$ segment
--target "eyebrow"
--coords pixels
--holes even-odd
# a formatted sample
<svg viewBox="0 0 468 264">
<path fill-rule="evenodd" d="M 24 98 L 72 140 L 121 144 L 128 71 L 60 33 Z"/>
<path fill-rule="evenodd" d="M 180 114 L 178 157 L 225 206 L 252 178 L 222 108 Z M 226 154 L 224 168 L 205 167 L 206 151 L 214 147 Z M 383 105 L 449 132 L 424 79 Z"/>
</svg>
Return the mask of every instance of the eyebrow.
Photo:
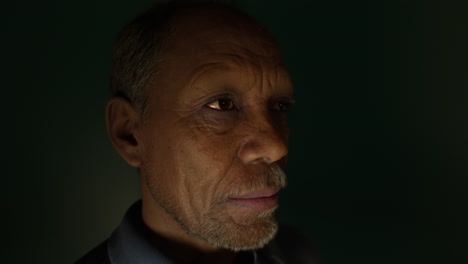
<svg viewBox="0 0 468 264">
<path fill-rule="evenodd" d="M 193 69 L 188 78 L 190 80 L 186 87 L 187 87 L 187 91 L 185 93 L 191 95 L 190 98 L 186 98 L 185 102 L 189 105 L 197 105 L 202 102 L 202 98 L 206 97 L 212 92 L 211 89 L 204 89 L 202 87 L 195 85 L 202 76 L 209 74 L 209 72 L 214 71 L 229 72 L 232 67 L 224 62 L 208 62 L 200 65 Z M 225 86 L 223 87 L 219 87 L 220 90 L 224 90 L 225 93 L 233 93 L 235 89 L 229 86 Z"/>
<path fill-rule="evenodd" d="M 211 59 L 204 62 L 195 67 L 189 74 L 188 93 L 193 93 L 194 87 L 200 88 L 199 86 L 193 85 L 202 77 L 212 71 L 218 71 L 221 73 L 229 73 L 237 70 L 244 71 L 253 66 L 255 69 L 257 66 L 259 71 L 263 71 L 262 69 L 261 63 L 239 55 L 228 53 L 210 53 Z M 201 99 L 207 96 L 211 91 L 206 92 L 202 89 L 197 91 L 195 98 L 190 99 L 187 103 L 192 104 L 198 104 Z M 225 85 L 218 87 L 218 91 L 224 93 L 236 93 L 237 89 L 231 85 L 225 84 Z M 279 63 L 275 66 L 285 69 L 283 64 Z M 284 97 L 289 103 L 291 98 Z M 275 67 L 272 64 L 271 67 Z M 291 102 L 292 105 L 295 102 Z"/>
</svg>

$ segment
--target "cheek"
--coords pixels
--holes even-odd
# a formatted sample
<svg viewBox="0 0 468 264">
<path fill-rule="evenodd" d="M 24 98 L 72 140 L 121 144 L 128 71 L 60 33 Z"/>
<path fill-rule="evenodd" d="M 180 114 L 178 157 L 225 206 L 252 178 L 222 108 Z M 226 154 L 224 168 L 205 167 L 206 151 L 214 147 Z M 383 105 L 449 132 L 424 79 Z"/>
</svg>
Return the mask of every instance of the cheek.
<svg viewBox="0 0 468 264">
<path fill-rule="evenodd" d="M 206 134 L 219 135 L 224 135 L 230 133 L 234 128 L 239 118 L 239 113 L 236 111 L 221 111 L 211 110 L 207 108 L 203 108 L 196 116 L 192 122 L 192 131 L 198 131 L 202 132 Z"/>
<path fill-rule="evenodd" d="M 181 158 L 191 157 L 191 164 L 186 164 L 193 168 L 194 178 L 195 184 L 203 185 L 206 188 L 215 188 L 218 183 L 222 181 L 227 172 L 230 168 L 236 154 L 234 141 L 230 139 L 229 133 L 221 135 L 212 133 L 207 133 L 204 131 L 199 131 L 194 133 L 193 134 L 190 148 L 191 153 L 182 154 Z"/>
<path fill-rule="evenodd" d="M 147 163 L 151 171 L 151 177 L 155 177 L 155 181 L 160 189 L 172 201 L 182 208 L 189 215 L 200 215 L 209 211 L 212 205 L 222 199 L 231 186 L 232 179 L 227 179 L 226 175 L 230 175 L 231 167 L 237 155 L 236 145 L 238 141 L 234 133 L 235 119 L 210 115 L 203 115 L 197 117 L 178 121 L 174 127 L 160 127 L 154 130 L 153 136 L 148 140 L 147 144 L 151 145 L 147 150 Z"/>
<path fill-rule="evenodd" d="M 167 197 L 168 200 L 178 203 L 183 193 L 184 177 L 186 164 L 189 160 L 183 152 L 185 152 L 180 135 L 173 127 L 159 125 L 146 128 L 142 143 L 142 147 L 143 165 L 142 170 L 144 170 L 151 182 L 153 191 L 157 191 L 161 195 Z"/>
<path fill-rule="evenodd" d="M 187 140 L 184 144 L 186 149 L 180 152 L 180 159 L 184 159 L 187 167 L 185 171 L 191 171 L 191 177 L 186 180 L 188 185 L 192 187 L 195 191 L 192 193 L 197 193 L 202 197 L 213 200 L 220 197 L 224 191 L 225 187 L 226 178 L 237 156 L 237 141 L 232 129 L 225 126 L 222 122 L 208 123 L 203 120 L 203 122 L 196 122 L 187 133 Z M 233 122 L 229 121 L 230 126 Z"/>
<path fill-rule="evenodd" d="M 226 114 L 223 112 L 218 113 L 214 112 L 209 114 L 204 114 L 192 120 L 184 138 L 186 138 L 188 148 L 193 153 L 183 153 L 194 158 L 195 163 L 199 164 L 206 171 L 216 174 L 224 170 L 226 166 L 230 166 L 231 162 L 236 156 L 236 147 L 238 143 L 234 131 L 235 126 L 237 122 L 236 118 L 231 115 L 233 114 Z"/>
</svg>

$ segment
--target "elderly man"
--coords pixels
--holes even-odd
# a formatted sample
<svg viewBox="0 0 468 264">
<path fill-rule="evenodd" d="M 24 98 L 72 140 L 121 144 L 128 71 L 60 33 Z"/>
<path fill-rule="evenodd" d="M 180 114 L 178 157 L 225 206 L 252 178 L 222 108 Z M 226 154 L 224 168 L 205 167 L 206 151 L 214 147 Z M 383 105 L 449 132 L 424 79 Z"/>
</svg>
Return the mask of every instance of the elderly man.
<svg viewBox="0 0 468 264">
<path fill-rule="evenodd" d="M 281 60 L 278 48 L 266 31 L 249 17 L 236 9 L 216 3 L 172 2 L 153 6 L 124 28 L 115 44 L 111 80 L 113 95 L 106 105 L 106 122 L 109 136 L 114 147 L 127 163 L 139 170 L 143 198 L 129 209 L 122 223 L 110 238 L 78 261 L 80 263 L 315 263 L 306 241 L 296 234 L 282 228 L 277 235 L 278 227 L 274 217 L 279 192 L 285 185 L 284 167 L 286 160 L 288 135 L 287 112 L 292 102 L 293 87 Z"/>
</svg>

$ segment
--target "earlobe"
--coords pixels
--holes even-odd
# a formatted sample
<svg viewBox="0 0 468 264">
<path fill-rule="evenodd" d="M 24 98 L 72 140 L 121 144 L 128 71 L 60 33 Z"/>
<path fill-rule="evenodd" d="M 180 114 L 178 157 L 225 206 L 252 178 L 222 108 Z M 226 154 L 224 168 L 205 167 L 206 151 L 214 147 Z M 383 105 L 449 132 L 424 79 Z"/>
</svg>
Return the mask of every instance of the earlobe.
<svg viewBox="0 0 468 264">
<path fill-rule="evenodd" d="M 107 132 L 113 146 L 123 159 L 130 165 L 138 168 L 141 164 L 141 154 L 139 142 L 135 136 L 136 131 L 141 125 L 141 117 L 130 102 L 126 98 L 115 96 L 109 99 L 106 105 L 105 114 Z"/>
</svg>

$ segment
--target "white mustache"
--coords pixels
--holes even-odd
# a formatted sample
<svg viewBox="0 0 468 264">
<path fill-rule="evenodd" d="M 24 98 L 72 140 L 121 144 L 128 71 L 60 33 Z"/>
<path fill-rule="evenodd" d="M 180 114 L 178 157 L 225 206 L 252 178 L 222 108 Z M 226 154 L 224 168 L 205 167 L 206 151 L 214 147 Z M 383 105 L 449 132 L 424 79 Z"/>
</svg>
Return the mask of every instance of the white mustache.
<svg viewBox="0 0 468 264">
<path fill-rule="evenodd" d="M 233 197 L 243 194 L 257 191 L 262 190 L 267 188 L 276 187 L 284 188 L 286 185 L 286 176 L 282 168 L 278 164 L 274 163 L 266 168 L 260 171 L 256 171 L 249 179 L 249 180 L 244 183 L 240 186 L 236 186 L 233 192 L 230 196 Z"/>
</svg>

